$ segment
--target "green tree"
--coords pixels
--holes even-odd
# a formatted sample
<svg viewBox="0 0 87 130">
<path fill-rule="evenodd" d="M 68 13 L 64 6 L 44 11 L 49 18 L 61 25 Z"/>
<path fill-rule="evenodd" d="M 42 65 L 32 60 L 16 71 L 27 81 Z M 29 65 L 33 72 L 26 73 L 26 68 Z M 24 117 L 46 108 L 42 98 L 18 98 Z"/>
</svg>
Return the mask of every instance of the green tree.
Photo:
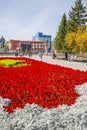
<svg viewBox="0 0 87 130">
<path fill-rule="evenodd" d="M 5 51 L 9 51 L 9 47 L 7 41 L 6 43 L 5 41 L 4 46 Z"/>
<path fill-rule="evenodd" d="M 59 52 L 65 52 L 66 51 L 66 47 L 65 40 L 66 32 L 67 20 L 65 12 L 62 17 L 62 19 L 60 25 L 58 29 L 58 31 L 54 40 L 54 44 L 56 45 L 54 45 L 56 50 Z"/>
<path fill-rule="evenodd" d="M 78 26 L 84 25 L 87 21 L 87 11 L 85 6 L 83 6 L 82 1 L 83 0 L 76 0 L 75 2 L 75 6 L 70 8 L 73 10 L 69 11 L 69 18 L 67 24 L 67 32 L 71 32 L 71 31 L 75 32 L 77 30 Z"/>
<path fill-rule="evenodd" d="M 78 31 L 77 30 L 78 25 L 77 24 L 74 20 L 74 19 L 71 20 L 70 18 L 67 22 L 67 33 L 74 32 Z"/>
</svg>

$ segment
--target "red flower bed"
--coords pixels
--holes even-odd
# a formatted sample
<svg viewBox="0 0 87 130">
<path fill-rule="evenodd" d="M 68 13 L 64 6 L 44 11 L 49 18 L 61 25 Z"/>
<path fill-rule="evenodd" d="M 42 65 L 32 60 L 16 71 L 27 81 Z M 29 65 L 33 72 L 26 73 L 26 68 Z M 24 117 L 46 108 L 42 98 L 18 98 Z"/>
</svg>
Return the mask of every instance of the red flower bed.
<svg viewBox="0 0 87 130">
<path fill-rule="evenodd" d="M 87 72 L 81 71 L 63 67 L 57 65 L 53 65 L 42 62 L 35 60 L 27 58 L 9 58 L 10 59 L 21 60 L 25 60 L 25 63 L 29 64 L 28 66 L 16 67 L 1 67 L 0 65 L 0 96 L 3 96 L 1 97 L 11 99 L 11 103 L 10 106 L 3 106 L 5 109 L 6 110 L 10 113 L 15 109 L 24 107 L 26 103 L 33 104 L 31 103 L 35 103 L 43 107 L 43 108 L 46 107 L 51 108 L 56 107 L 61 104 L 64 104 L 71 105 L 75 103 L 75 101 L 80 95 L 77 94 L 74 89 L 76 84 L 77 85 L 82 84 L 82 83 L 87 82 Z M 7 58 L 0 58 L 0 60 L 4 59 L 8 59 L 8 56 Z"/>
</svg>

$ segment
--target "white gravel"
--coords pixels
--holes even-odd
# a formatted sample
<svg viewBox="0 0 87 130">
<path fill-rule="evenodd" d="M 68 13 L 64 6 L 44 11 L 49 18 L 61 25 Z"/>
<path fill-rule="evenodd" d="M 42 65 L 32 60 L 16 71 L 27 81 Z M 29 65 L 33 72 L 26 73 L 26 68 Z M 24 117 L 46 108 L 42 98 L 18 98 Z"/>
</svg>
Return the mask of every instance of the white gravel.
<svg viewBox="0 0 87 130">
<path fill-rule="evenodd" d="M 0 96 L 0 130 L 87 130 L 87 83 L 86 83 L 82 85 L 78 85 L 80 86 L 76 87 L 76 91 L 80 94 L 82 95 L 77 99 L 75 104 L 71 106 L 64 105 L 57 107 L 59 108 L 49 109 L 46 108 L 44 109 L 35 104 L 30 105 L 28 104 L 23 108 L 25 109 L 19 109 L 15 111 L 11 114 L 6 113 L 8 112 L 3 111 L 2 104 L 3 106 L 3 102 L 5 103 L 7 103 L 7 99 L 6 98 L 6 102 Z M 9 101 L 8 102 L 9 104 Z"/>
</svg>

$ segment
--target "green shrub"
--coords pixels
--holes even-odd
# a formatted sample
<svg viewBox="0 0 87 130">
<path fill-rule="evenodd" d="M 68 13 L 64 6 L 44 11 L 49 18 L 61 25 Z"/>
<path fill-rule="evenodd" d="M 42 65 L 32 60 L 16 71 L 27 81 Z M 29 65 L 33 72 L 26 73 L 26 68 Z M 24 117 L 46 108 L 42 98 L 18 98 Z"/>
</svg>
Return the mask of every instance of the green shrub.
<svg viewBox="0 0 87 130">
<path fill-rule="evenodd" d="M 27 64 L 23 62 L 26 62 L 23 60 L 15 60 L 9 59 L 5 59 L 0 61 L 0 66 L 9 67 L 16 67 L 27 66 Z"/>
</svg>

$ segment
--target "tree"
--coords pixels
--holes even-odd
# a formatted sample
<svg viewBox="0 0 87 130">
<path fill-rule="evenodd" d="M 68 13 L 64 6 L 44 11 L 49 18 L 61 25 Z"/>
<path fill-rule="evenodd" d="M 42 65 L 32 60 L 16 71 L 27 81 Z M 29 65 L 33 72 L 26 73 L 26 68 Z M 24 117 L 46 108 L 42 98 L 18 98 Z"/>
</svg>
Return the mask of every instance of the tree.
<svg viewBox="0 0 87 130">
<path fill-rule="evenodd" d="M 9 47 L 7 42 L 4 43 L 4 48 L 6 52 L 9 51 Z"/>
<path fill-rule="evenodd" d="M 68 53 L 75 53 L 76 42 L 75 41 L 76 33 L 75 32 L 71 32 L 67 34 L 65 38 L 65 41 L 68 47 Z"/>
<path fill-rule="evenodd" d="M 78 49 L 78 53 L 80 53 L 80 52 L 84 54 L 87 54 L 87 30 L 84 28 L 87 26 L 80 26 L 77 31 L 76 33 L 76 37 L 75 42 L 76 40 L 76 46 Z"/>
<path fill-rule="evenodd" d="M 83 33 L 82 42 L 82 48 L 83 46 L 82 51 L 84 52 L 81 52 L 87 54 L 87 31 Z"/>
<path fill-rule="evenodd" d="M 67 34 L 65 38 L 66 43 L 68 47 L 68 52 L 71 53 L 78 53 L 79 55 L 80 52 L 84 54 L 87 54 L 87 33 L 86 26 L 82 26 L 84 25 L 80 26 L 79 27 L 76 32 L 72 32 L 68 33 Z"/>
<path fill-rule="evenodd" d="M 67 31 L 69 32 L 73 31 L 74 32 L 77 30 L 78 26 L 84 25 L 87 21 L 87 11 L 85 6 L 83 6 L 82 1 L 83 0 L 76 0 L 75 2 L 75 6 L 70 8 L 72 9 L 69 13 L 69 19 L 67 23 Z"/>
<path fill-rule="evenodd" d="M 59 27 L 58 30 L 58 31 L 54 40 L 54 44 L 56 45 L 54 45 L 56 50 L 60 52 L 64 52 L 66 49 L 65 39 L 66 33 L 66 29 L 67 23 L 66 14 L 64 13 Z"/>
<path fill-rule="evenodd" d="M 76 32 L 77 30 L 78 25 L 77 24 L 74 20 L 74 19 L 71 20 L 70 18 L 67 22 L 67 33 L 72 32 Z"/>
</svg>

